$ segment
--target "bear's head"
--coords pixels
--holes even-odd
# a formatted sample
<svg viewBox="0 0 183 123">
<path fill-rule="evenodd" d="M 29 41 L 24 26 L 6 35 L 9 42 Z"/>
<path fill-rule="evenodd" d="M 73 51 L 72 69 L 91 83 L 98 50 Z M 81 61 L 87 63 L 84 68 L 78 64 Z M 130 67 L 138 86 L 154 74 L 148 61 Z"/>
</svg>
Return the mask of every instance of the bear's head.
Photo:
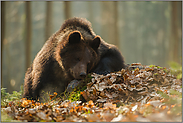
<svg viewBox="0 0 183 123">
<path fill-rule="evenodd" d="M 84 39 L 82 35 L 79 31 L 72 31 L 66 36 L 61 39 L 63 40 L 59 42 L 57 46 L 56 53 L 56 59 L 60 66 L 63 70 L 70 78 L 75 79 L 81 79 L 85 77 L 99 61 L 98 49 L 100 45 L 101 41 L 100 36 L 95 36 L 93 39 L 89 38 L 90 37 Z"/>
</svg>

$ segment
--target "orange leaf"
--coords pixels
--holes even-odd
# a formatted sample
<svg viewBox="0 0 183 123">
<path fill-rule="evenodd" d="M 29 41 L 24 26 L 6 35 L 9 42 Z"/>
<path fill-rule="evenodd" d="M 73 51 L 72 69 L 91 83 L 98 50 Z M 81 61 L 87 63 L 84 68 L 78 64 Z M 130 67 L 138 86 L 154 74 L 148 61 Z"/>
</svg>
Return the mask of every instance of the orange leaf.
<svg viewBox="0 0 183 123">
<path fill-rule="evenodd" d="M 28 105 L 28 101 L 26 100 L 24 100 L 22 104 L 24 105 L 22 106 L 27 106 Z"/>
<path fill-rule="evenodd" d="M 89 102 L 89 105 L 93 105 L 93 101 L 91 99 Z"/>
<path fill-rule="evenodd" d="M 145 108 L 146 107 L 150 106 L 150 102 L 147 102 L 147 104 L 145 104 Z"/>
<path fill-rule="evenodd" d="M 71 114 L 73 111 L 73 109 L 70 109 Z"/>
<path fill-rule="evenodd" d="M 120 89 L 119 87 L 118 91 L 122 91 L 121 87 Z"/>
<path fill-rule="evenodd" d="M 50 100 L 56 96 L 57 95 L 49 95 L 50 99 Z"/>
<path fill-rule="evenodd" d="M 137 118 L 138 116 L 139 115 L 134 115 L 134 118 Z"/>
<path fill-rule="evenodd" d="M 57 92 L 54 92 L 54 95 L 57 95 Z"/>
<path fill-rule="evenodd" d="M 10 108 L 12 106 L 10 102 L 9 104 Z"/>
<path fill-rule="evenodd" d="M 97 90 L 93 89 L 93 95 L 97 96 L 96 91 Z"/>
<path fill-rule="evenodd" d="M 35 104 L 35 102 L 36 101 L 32 100 L 32 104 Z"/>
<path fill-rule="evenodd" d="M 92 108 L 94 105 L 93 101 L 91 100 L 90 99 L 88 106 L 88 107 Z"/>
<path fill-rule="evenodd" d="M 167 114 L 170 114 L 172 112 L 168 111 L 167 110 Z"/>
<path fill-rule="evenodd" d="M 28 110 L 26 113 L 27 114 L 29 114 Z"/>
<path fill-rule="evenodd" d="M 173 107 L 171 108 L 175 107 L 176 104 L 170 106 Z"/>
<path fill-rule="evenodd" d="M 162 102 L 165 100 L 165 99 L 164 98 L 159 101 Z"/>
<path fill-rule="evenodd" d="M 163 111 L 166 107 L 167 106 L 162 106 Z"/>
<path fill-rule="evenodd" d="M 27 100 L 28 104 L 29 103 L 33 102 L 31 100 Z"/>
</svg>

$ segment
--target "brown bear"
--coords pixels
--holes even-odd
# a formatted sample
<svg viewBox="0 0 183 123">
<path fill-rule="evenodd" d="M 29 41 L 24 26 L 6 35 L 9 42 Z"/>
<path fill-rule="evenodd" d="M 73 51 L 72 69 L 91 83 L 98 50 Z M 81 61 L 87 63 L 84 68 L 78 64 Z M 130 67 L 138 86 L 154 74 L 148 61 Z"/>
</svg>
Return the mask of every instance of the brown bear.
<svg viewBox="0 0 183 123">
<path fill-rule="evenodd" d="M 64 91 L 68 84 L 72 80 L 79 80 L 85 77 L 89 73 L 106 74 L 111 72 L 118 71 L 125 67 L 124 61 L 123 57 L 117 47 L 111 44 L 106 43 L 102 38 L 94 33 L 90 22 L 83 18 L 74 17 L 65 21 L 59 30 L 48 39 L 42 48 L 38 53 L 35 58 L 31 66 L 27 71 L 25 75 L 24 84 L 24 93 L 23 97 L 31 99 L 37 99 L 40 95 L 41 90 L 45 90 L 54 89 L 58 94 Z"/>
</svg>

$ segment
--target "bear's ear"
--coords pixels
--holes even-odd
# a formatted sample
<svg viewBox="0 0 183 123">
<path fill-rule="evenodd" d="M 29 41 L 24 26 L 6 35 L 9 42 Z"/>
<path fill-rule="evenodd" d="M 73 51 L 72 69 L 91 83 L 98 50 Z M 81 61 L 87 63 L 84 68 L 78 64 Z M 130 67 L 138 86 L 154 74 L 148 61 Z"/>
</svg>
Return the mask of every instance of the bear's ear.
<svg viewBox="0 0 183 123">
<path fill-rule="evenodd" d="M 91 47 L 95 50 L 97 50 L 100 45 L 101 41 L 100 36 L 95 36 L 95 37 L 92 42 L 91 45 Z"/>
<path fill-rule="evenodd" d="M 69 44 L 70 42 L 71 44 L 74 43 L 79 43 L 81 39 L 81 35 L 79 31 L 74 31 L 70 33 L 68 37 Z"/>
</svg>

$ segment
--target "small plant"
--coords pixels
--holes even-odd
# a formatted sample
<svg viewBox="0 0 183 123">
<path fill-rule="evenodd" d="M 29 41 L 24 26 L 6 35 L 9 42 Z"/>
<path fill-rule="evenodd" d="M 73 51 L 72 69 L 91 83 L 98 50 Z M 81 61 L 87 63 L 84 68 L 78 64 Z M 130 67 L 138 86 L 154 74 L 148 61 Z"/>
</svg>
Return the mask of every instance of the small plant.
<svg viewBox="0 0 183 123">
<path fill-rule="evenodd" d="M 14 93 L 10 94 L 6 92 L 6 88 L 1 88 L 1 106 L 7 106 L 10 101 L 13 101 L 18 100 L 22 98 L 22 90 L 23 92 L 22 88 L 18 93 L 17 91 L 13 91 L 13 92 Z"/>
<path fill-rule="evenodd" d="M 82 100 L 81 92 L 85 90 L 87 87 L 87 83 L 91 82 L 92 77 L 89 73 L 88 75 L 85 79 L 81 80 L 80 84 L 76 87 L 74 89 L 72 92 L 68 93 L 65 91 L 64 94 L 66 98 L 67 96 L 67 99 L 73 101 L 77 101 Z"/>
<path fill-rule="evenodd" d="M 81 94 L 80 93 L 81 91 L 80 90 L 78 91 L 77 92 L 75 88 L 74 91 L 70 92 L 68 97 L 68 101 L 69 100 L 73 101 L 71 102 L 75 101 L 79 101 L 80 99 Z"/>
</svg>

